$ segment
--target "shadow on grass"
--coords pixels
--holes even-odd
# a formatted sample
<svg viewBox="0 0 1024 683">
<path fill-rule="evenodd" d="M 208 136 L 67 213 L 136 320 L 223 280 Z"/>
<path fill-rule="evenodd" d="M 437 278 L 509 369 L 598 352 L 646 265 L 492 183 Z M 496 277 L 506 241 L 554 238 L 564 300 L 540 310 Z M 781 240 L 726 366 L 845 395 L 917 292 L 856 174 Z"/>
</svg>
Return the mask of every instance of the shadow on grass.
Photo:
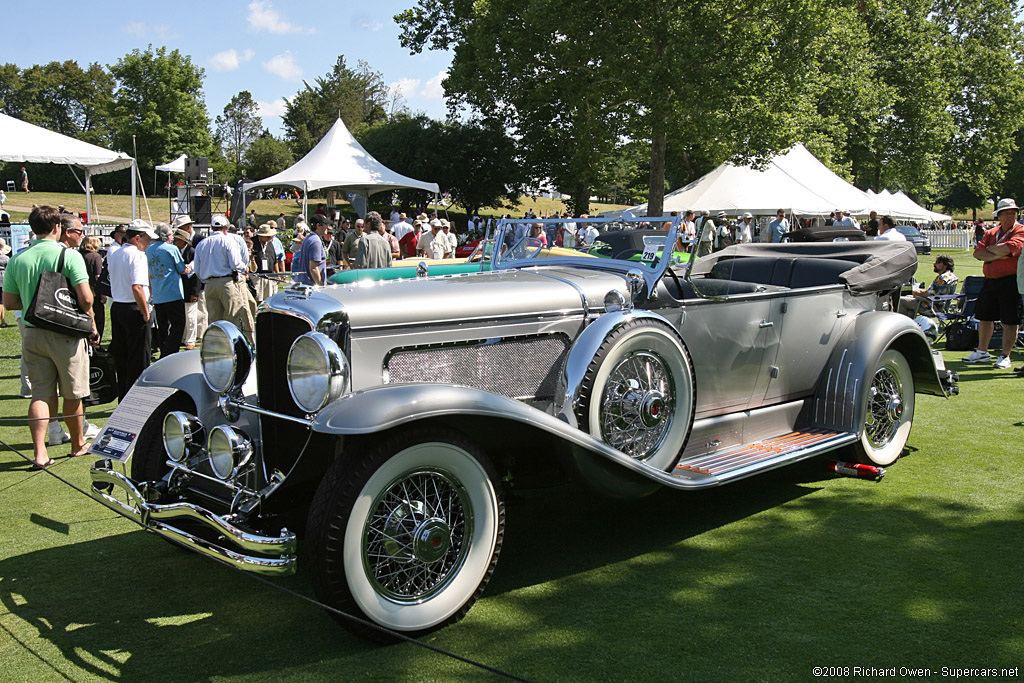
<svg viewBox="0 0 1024 683">
<path fill-rule="evenodd" d="M 973 504 L 942 498 L 896 498 L 885 483 L 851 482 L 824 488 L 823 460 L 813 460 L 719 489 L 692 493 L 664 491 L 639 502 L 609 502 L 568 486 L 510 502 L 502 560 L 485 595 L 464 621 L 426 638 L 432 643 L 532 679 L 633 680 L 640 678 L 790 680 L 820 665 L 1016 666 L 1022 653 L 1019 549 L 1024 543 L 1024 508 L 1017 507 L 1011 520 L 992 518 Z M 438 657 L 406 647 L 374 647 L 350 636 L 318 610 L 191 553 L 181 552 L 148 533 L 135 532 L 23 554 L 0 561 L 0 604 L 17 618 L 12 635 L 34 656 L 27 635 L 49 640 L 77 670 L 109 680 L 205 680 L 222 675 L 271 679 L 288 673 L 319 680 L 435 678 Z M 277 582 L 301 593 L 313 594 L 301 573 Z M 478 678 L 457 667 L 460 677 Z"/>
</svg>

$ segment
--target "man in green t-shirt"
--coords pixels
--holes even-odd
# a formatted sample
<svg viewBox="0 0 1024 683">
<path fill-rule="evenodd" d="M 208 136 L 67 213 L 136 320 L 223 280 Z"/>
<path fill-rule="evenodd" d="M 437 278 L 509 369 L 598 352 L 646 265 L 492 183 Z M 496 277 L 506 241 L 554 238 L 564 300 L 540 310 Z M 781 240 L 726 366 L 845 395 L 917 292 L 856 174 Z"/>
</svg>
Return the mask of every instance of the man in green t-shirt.
<svg viewBox="0 0 1024 683">
<path fill-rule="evenodd" d="M 89 395 L 89 364 L 86 340 L 35 327 L 26 320 L 22 340 L 22 353 L 32 390 L 28 415 L 35 456 L 35 467 L 41 469 L 55 463 L 48 456 L 45 440 L 50 415 L 57 413 L 56 393 L 58 385 L 63 396 L 65 421 L 71 436 L 72 456 L 84 455 L 88 445 L 83 437 L 82 398 Z M 32 304 L 42 271 L 55 271 L 63 246 L 57 242 L 61 234 L 59 211 L 51 206 L 38 206 L 29 215 L 29 224 L 36 238 L 31 245 L 14 256 L 9 263 L 3 285 L 3 302 L 5 307 L 20 311 Z M 91 315 L 93 297 L 83 257 L 77 250 L 67 249 L 62 273 L 69 278 L 81 310 Z M 93 340 L 97 334 L 93 323 Z"/>
</svg>

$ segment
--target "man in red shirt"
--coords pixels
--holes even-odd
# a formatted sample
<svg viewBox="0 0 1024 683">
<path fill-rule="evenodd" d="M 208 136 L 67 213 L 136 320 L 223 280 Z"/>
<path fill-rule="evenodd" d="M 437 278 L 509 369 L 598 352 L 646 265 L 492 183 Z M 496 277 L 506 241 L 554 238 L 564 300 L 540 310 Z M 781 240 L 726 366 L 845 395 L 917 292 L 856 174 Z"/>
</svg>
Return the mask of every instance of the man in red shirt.
<svg viewBox="0 0 1024 683">
<path fill-rule="evenodd" d="M 979 344 L 975 351 L 962 360 L 968 363 L 991 362 L 992 358 L 987 350 L 994 331 L 994 322 L 998 320 L 1003 325 L 1002 352 L 993 366 L 998 369 L 1010 369 L 1010 352 L 1016 339 L 1020 321 L 1018 317 L 1018 304 L 1020 300 L 1016 284 L 1017 263 L 1024 244 L 1024 226 L 1017 219 L 1019 209 L 1012 198 L 1004 198 L 998 202 L 995 213 L 998 223 L 996 227 L 985 232 L 973 254 L 976 259 L 984 262 L 983 271 L 986 280 L 976 303 L 975 316 L 979 321 Z"/>
</svg>

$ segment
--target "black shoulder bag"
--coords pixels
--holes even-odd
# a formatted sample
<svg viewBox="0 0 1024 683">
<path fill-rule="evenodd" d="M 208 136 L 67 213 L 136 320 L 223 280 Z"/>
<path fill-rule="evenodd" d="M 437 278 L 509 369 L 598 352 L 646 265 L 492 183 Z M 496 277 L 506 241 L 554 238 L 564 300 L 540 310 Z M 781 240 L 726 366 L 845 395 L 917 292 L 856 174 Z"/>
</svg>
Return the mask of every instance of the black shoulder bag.
<svg viewBox="0 0 1024 683">
<path fill-rule="evenodd" d="M 66 248 L 62 247 L 56 271 L 45 271 L 41 273 L 38 285 L 31 303 L 24 313 L 25 320 L 34 326 L 74 337 L 83 338 L 91 336 L 93 325 L 91 316 L 81 311 L 72 285 L 63 272 Z"/>
</svg>

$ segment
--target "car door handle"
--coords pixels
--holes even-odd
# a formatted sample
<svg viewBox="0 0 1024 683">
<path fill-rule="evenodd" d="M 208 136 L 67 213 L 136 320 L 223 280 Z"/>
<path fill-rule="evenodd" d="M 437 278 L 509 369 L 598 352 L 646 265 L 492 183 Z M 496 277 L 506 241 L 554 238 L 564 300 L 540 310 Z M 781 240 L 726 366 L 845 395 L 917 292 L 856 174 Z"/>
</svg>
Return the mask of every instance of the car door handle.
<svg viewBox="0 0 1024 683">
<path fill-rule="evenodd" d="M 759 328 L 764 329 L 762 328 L 766 328 L 774 326 L 774 322 L 772 321 L 762 320 L 759 324 Z"/>
</svg>

